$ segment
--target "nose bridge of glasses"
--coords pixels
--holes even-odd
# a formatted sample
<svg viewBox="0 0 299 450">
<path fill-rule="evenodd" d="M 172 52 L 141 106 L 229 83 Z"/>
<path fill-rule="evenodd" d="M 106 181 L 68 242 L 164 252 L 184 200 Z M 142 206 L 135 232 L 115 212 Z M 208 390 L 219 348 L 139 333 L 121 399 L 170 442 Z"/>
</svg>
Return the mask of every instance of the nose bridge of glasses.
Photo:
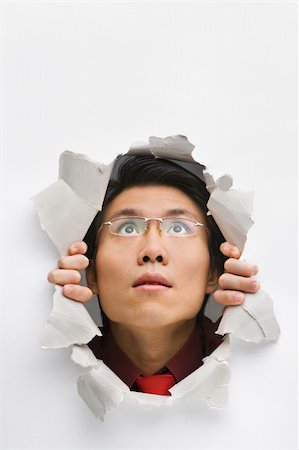
<svg viewBox="0 0 299 450">
<path fill-rule="evenodd" d="M 159 231 L 160 235 L 162 231 L 163 220 L 162 218 L 144 218 L 144 222 L 145 226 L 146 226 L 144 231 L 148 232 L 149 230 L 149 225 L 151 221 L 156 222 L 156 227 L 159 226 Z"/>
</svg>

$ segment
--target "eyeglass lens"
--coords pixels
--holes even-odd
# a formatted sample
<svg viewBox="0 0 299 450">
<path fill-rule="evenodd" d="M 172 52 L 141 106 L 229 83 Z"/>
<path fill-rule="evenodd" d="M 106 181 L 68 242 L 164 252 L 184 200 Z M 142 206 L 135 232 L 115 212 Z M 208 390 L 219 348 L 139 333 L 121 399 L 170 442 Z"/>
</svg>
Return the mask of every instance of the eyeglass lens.
<svg viewBox="0 0 299 450">
<path fill-rule="evenodd" d="M 110 225 L 110 229 L 111 233 L 118 235 L 125 236 L 136 236 L 144 233 L 148 226 L 148 222 L 156 219 L 147 220 L 142 218 L 127 217 L 113 220 Z M 196 234 L 198 225 L 191 220 L 183 218 L 166 218 L 160 221 L 159 222 L 159 226 L 162 233 L 169 236 L 174 236 L 178 237 L 183 236 L 191 236 Z"/>
</svg>

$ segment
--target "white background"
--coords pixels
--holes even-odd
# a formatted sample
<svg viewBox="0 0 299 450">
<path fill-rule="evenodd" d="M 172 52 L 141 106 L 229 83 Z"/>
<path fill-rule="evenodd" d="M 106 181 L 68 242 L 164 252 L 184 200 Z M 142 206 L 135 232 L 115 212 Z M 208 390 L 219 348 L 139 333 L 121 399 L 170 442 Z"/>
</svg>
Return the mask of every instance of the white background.
<svg viewBox="0 0 299 450">
<path fill-rule="evenodd" d="M 297 449 L 297 323 L 297 229 L 296 224 L 297 128 L 297 2 L 210 2 L 139 3 L 9 2 L 2 4 L 4 63 L 2 185 L 2 215 L 5 219 L 1 235 L 2 291 L 2 401 L 4 415 L 1 419 L 3 449 L 121 449 Z M 46 273 L 56 265 L 57 253 L 40 227 L 29 198 L 56 180 L 59 154 L 66 149 L 84 153 L 102 162 L 108 162 L 118 153 L 127 151 L 131 142 L 154 135 L 165 136 L 178 133 L 186 135 L 196 146 L 195 156 L 217 175 L 227 172 L 233 174 L 236 187 L 255 191 L 254 227 L 250 232 L 244 258 L 259 263 L 262 286 L 275 300 L 275 312 L 283 331 L 277 344 L 256 345 L 234 342 L 229 405 L 222 411 L 211 410 L 194 398 L 185 398 L 172 407 L 153 412 L 145 411 L 128 399 L 102 423 L 95 419 L 76 392 L 76 380 L 81 370 L 69 361 L 69 350 L 45 351 L 40 349 L 42 328 L 51 308 L 52 288 L 46 281 Z"/>
</svg>

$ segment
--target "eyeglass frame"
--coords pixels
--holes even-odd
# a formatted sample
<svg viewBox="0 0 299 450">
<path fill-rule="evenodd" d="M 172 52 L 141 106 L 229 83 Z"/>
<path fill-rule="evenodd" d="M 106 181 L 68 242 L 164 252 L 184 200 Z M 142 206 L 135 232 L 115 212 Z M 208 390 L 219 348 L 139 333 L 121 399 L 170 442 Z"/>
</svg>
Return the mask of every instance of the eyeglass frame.
<svg viewBox="0 0 299 450">
<path fill-rule="evenodd" d="M 192 237 L 197 235 L 197 233 L 193 234 L 179 235 L 175 236 L 175 235 L 164 234 L 162 229 L 161 226 L 162 225 L 164 220 L 167 219 L 177 219 L 177 220 L 181 219 L 192 222 L 195 226 L 202 227 L 208 231 L 208 227 L 204 224 L 190 218 L 180 217 L 165 217 L 155 218 L 157 217 L 152 218 L 137 216 L 126 216 L 122 217 L 118 217 L 109 221 L 103 222 L 100 227 L 98 231 L 99 232 L 103 226 L 104 225 L 109 225 L 108 229 L 111 234 L 116 236 L 127 237 L 135 237 L 144 235 L 145 232 L 149 230 L 148 229 L 147 225 L 146 227 L 142 233 L 136 235 L 136 234 L 132 235 L 128 234 L 129 235 L 123 235 L 118 233 L 114 233 L 110 230 L 110 226 L 112 225 L 114 221 L 122 219 L 143 219 L 146 226 L 148 222 L 152 221 L 156 221 L 160 222 L 160 228 L 159 226 L 160 233 L 166 236 L 174 237 Z"/>
</svg>

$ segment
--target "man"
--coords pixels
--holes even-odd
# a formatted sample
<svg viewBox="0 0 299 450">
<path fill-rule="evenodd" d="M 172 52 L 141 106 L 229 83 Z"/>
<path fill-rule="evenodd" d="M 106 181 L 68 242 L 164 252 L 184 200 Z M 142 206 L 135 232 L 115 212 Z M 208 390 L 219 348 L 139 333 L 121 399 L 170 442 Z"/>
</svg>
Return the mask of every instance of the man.
<svg viewBox="0 0 299 450">
<path fill-rule="evenodd" d="M 96 336 L 89 344 L 96 357 L 102 360 L 133 390 L 165 395 L 169 395 L 168 389 L 202 365 L 202 359 L 209 354 L 221 343 L 222 337 L 215 334 L 219 323 L 214 324 L 202 314 L 209 294 L 213 292 L 216 300 L 223 305 L 241 304 L 244 299 L 244 292 L 256 292 L 259 283 L 249 278 L 257 273 L 256 266 L 238 260 L 240 254 L 238 249 L 225 242 L 219 229 L 211 216 L 207 216 L 207 203 L 209 195 L 203 180 L 173 161 L 157 159 L 151 156 L 125 156 L 120 158 L 108 187 L 102 210 L 95 219 L 86 236 L 90 261 L 84 255 L 87 249 L 83 242 L 75 243 L 69 250 L 69 256 L 59 259 L 59 268 L 51 272 L 48 277 L 50 282 L 63 285 L 63 295 L 78 301 L 87 301 L 94 292 L 98 295 L 103 315 L 103 337 Z M 88 287 L 79 286 L 80 274 L 77 270 L 87 268 Z M 221 288 L 216 290 L 218 282 Z"/>
</svg>

